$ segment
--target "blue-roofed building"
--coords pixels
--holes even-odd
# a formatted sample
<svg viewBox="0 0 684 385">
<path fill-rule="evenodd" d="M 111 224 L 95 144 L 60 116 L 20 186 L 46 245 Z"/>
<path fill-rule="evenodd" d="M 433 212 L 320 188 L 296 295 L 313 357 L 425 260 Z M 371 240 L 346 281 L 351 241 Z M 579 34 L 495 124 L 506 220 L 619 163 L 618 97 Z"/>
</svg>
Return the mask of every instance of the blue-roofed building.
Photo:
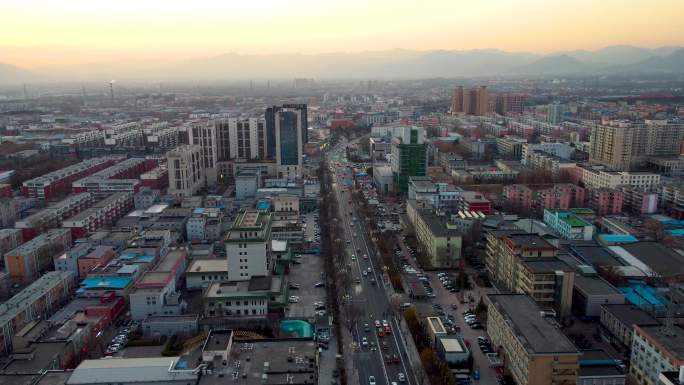
<svg viewBox="0 0 684 385">
<path fill-rule="evenodd" d="M 129 277 L 90 277 L 81 281 L 80 285 L 75 294 L 80 297 L 100 297 L 109 292 L 114 292 L 116 296 L 126 296 L 132 287 L 133 285 L 134 279 Z"/>
<path fill-rule="evenodd" d="M 666 311 L 666 300 L 658 294 L 655 288 L 640 283 L 636 283 L 629 286 L 617 288 L 618 290 L 624 294 L 626 300 L 630 303 L 648 312 L 654 312 L 661 313 Z"/>
<path fill-rule="evenodd" d="M 258 202 L 257 207 L 258 210 L 269 210 L 270 206 L 270 204 L 268 201 L 264 200 Z"/>
<path fill-rule="evenodd" d="M 635 236 L 626 234 L 599 234 L 597 237 L 598 240 L 602 245 L 607 246 L 621 244 L 638 242 L 638 240 Z"/>
</svg>

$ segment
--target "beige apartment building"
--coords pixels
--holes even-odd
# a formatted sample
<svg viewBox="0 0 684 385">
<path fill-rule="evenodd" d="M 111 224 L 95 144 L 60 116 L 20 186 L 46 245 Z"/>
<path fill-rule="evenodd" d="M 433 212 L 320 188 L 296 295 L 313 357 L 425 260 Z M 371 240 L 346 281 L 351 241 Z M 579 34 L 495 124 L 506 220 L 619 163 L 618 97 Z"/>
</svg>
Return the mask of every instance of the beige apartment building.
<svg viewBox="0 0 684 385">
<path fill-rule="evenodd" d="M 554 321 L 547 318 L 542 310 L 529 296 L 521 294 L 497 294 L 487 296 L 488 307 L 487 320 L 487 328 L 493 346 L 501 355 L 505 364 L 504 368 L 506 373 L 510 374 L 518 385 L 576 385 L 579 366 L 578 360 L 581 354 L 571 341 L 555 326 Z"/>
</svg>

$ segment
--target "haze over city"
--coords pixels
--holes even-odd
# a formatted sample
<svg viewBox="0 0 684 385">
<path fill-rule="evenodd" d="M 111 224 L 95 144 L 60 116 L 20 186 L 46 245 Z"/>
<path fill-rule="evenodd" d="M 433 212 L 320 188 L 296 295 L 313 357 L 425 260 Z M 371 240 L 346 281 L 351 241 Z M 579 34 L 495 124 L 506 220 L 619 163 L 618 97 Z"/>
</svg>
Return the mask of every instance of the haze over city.
<svg viewBox="0 0 684 385">
<path fill-rule="evenodd" d="M 684 0 L 31 0 L 0 0 L 0 385 L 684 385 Z"/>
<path fill-rule="evenodd" d="M 664 50 L 653 54 L 668 53 L 684 44 L 684 34 L 678 12 L 669 11 L 682 6 L 678 0 L 581 1 L 555 2 L 536 0 L 513 1 L 503 0 L 473 1 L 435 0 L 418 3 L 410 0 L 290 1 L 225 2 L 221 1 L 85 1 L 8 0 L 0 3 L 0 62 L 42 75 L 47 79 L 78 80 L 113 75 L 142 78 L 146 76 L 191 78 L 202 77 L 306 76 L 309 68 L 314 76 L 334 77 L 336 71 L 325 72 L 318 67 L 330 65 L 330 54 L 352 57 L 351 61 L 372 61 L 384 56 L 399 61 L 411 56 L 428 54 L 436 50 L 475 56 L 481 52 L 461 52 L 475 50 L 496 50 L 506 52 L 503 73 L 541 57 L 577 51 L 581 54 L 612 46 L 628 46 Z M 253 72 L 228 67 L 227 74 L 208 73 L 200 67 L 229 54 L 228 64 L 235 55 L 258 55 L 237 58 L 248 66 L 252 62 L 279 60 L 284 57 L 285 67 L 292 61 L 304 66 L 302 73 L 295 74 L 296 66 L 279 70 L 263 63 Z M 496 71 L 478 73 L 454 68 L 451 73 L 437 73 L 436 76 L 489 75 Z M 431 69 L 428 64 L 419 72 L 389 74 L 399 76 L 430 76 Z M 357 76 L 379 76 L 384 71 L 361 70 Z M 607 64 L 620 64 L 620 57 Z"/>
</svg>

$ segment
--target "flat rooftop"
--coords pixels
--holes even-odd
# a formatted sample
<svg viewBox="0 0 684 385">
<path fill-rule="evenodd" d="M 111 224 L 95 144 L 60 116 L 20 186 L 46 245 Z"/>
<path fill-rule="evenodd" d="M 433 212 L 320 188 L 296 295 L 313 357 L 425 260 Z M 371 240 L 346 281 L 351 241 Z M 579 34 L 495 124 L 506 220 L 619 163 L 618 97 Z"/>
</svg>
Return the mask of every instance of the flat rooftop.
<svg viewBox="0 0 684 385">
<path fill-rule="evenodd" d="M 621 323 L 630 327 L 632 325 L 649 326 L 658 325 L 661 323 L 650 314 L 636 306 L 631 304 L 607 304 L 602 306 L 605 310 L 617 319 Z"/>
<path fill-rule="evenodd" d="M 512 234 L 507 237 L 512 241 L 514 246 L 521 247 L 527 250 L 544 249 L 554 249 L 556 248 L 542 237 L 536 234 Z"/>
<path fill-rule="evenodd" d="M 638 328 L 655 340 L 662 346 L 672 352 L 678 360 L 684 360 L 684 328 L 680 325 L 676 324 L 672 326 L 673 333 L 669 333 L 661 326 L 638 326 Z"/>
<path fill-rule="evenodd" d="M 536 272 L 541 273 L 548 272 L 561 271 L 570 272 L 575 270 L 570 266 L 561 260 L 555 257 L 542 257 L 540 258 L 522 258 L 522 263 L 532 272 Z"/>
<path fill-rule="evenodd" d="M 521 294 L 490 294 L 487 298 L 502 315 L 518 339 L 530 354 L 580 354 L 572 342 L 555 326 L 540 316 L 540 309 L 534 301 L 529 296 Z"/>
<path fill-rule="evenodd" d="M 662 276 L 667 277 L 677 275 L 684 274 L 684 257 L 680 255 L 673 250 L 662 244 L 655 242 L 637 242 L 639 243 L 626 244 L 619 247 L 625 250 Z"/>
<path fill-rule="evenodd" d="M 196 259 L 198 260 L 193 260 L 189 267 L 186 271 L 186 273 L 219 273 L 228 271 L 228 265 L 226 259 Z"/>
<path fill-rule="evenodd" d="M 578 246 L 572 245 L 570 248 L 571 252 L 589 264 L 596 266 L 621 266 L 624 264 L 616 258 L 612 253 L 605 248 L 600 246 Z"/>
<path fill-rule="evenodd" d="M 199 385 L 209 385 L 230 383 L 240 385 L 275 385 L 291 383 L 295 384 L 316 383 L 318 370 L 316 362 L 317 347 L 315 342 L 310 338 L 292 339 L 246 340 L 234 342 L 229 356 L 232 360 L 228 364 L 228 373 L 223 379 L 215 375 L 203 376 Z M 230 375 L 235 367 L 237 361 L 240 361 L 240 371 L 244 375 L 235 379 Z"/>
</svg>

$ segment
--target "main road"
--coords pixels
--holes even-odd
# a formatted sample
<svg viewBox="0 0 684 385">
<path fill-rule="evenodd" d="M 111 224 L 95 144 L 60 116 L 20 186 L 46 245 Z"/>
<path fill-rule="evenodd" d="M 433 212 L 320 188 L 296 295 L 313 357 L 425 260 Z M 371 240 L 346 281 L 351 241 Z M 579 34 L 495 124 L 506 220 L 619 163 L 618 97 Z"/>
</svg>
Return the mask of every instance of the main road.
<svg viewBox="0 0 684 385">
<path fill-rule="evenodd" d="M 348 304 L 341 307 L 342 311 L 350 303 L 361 311 L 361 315 L 355 318 L 351 332 L 354 342 L 353 362 L 361 385 L 371 384 L 371 375 L 377 385 L 383 384 L 390 385 L 394 382 L 398 384 L 417 384 L 407 353 L 405 339 L 407 334 L 401 332 L 396 317 L 401 316 L 393 311 L 389 296 L 392 291 L 391 285 L 385 282 L 385 276 L 382 269 L 382 263 L 375 248 L 368 238 L 365 220 L 359 216 L 358 206 L 352 195 L 353 188 L 352 172 L 343 152 L 348 143 L 342 143 L 328 152 L 328 165 L 333 175 L 333 188 L 336 194 L 340 218 L 344 229 L 344 237 L 343 241 L 347 251 L 345 255 L 347 266 L 351 267 L 352 284 L 351 297 L 344 299 Z M 385 320 L 392 331 L 380 337 L 375 325 L 377 320 L 382 325 Z"/>
</svg>

